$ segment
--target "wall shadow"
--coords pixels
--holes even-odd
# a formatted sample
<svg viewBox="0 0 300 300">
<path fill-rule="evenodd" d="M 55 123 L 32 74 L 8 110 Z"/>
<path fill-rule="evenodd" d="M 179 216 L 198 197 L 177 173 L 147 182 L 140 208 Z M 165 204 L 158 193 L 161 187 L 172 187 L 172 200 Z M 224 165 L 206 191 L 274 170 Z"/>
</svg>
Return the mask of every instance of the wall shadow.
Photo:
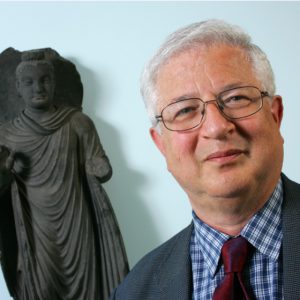
<svg viewBox="0 0 300 300">
<path fill-rule="evenodd" d="M 101 83 L 96 82 L 95 72 L 85 67 L 73 58 L 68 58 L 75 64 L 80 75 L 84 87 L 83 110 L 94 122 L 102 144 L 111 162 L 113 169 L 113 174 L 112 179 L 103 185 L 108 194 L 118 220 L 124 241 L 130 265 L 130 268 L 145 254 L 160 242 L 158 234 L 155 229 L 154 223 L 143 201 L 143 188 L 146 182 L 146 176 L 140 172 L 133 169 L 128 165 L 124 149 L 120 137 L 120 132 L 117 128 L 95 115 L 95 109 L 101 108 L 109 104 L 110 99 L 105 99 L 101 87 Z M 96 71 L 101 74 L 101 69 Z"/>
</svg>

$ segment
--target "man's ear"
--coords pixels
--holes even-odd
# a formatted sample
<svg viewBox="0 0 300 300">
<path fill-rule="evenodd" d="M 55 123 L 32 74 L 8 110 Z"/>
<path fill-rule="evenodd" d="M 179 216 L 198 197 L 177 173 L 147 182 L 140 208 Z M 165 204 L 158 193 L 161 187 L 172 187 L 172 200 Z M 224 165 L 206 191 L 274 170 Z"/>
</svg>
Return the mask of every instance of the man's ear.
<svg viewBox="0 0 300 300">
<path fill-rule="evenodd" d="M 165 152 L 164 145 L 162 139 L 162 137 L 160 133 L 155 128 L 151 127 L 149 131 L 150 131 L 150 136 L 151 134 L 152 139 L 157 147 L 164 156 L 165 156 Z"/>
<path fill-rule="evenodd" d="M 278 95 L 275 95 L 271 103 L 271 112 L 275 121 L 278 125 L 278 128 L 280 128 L 281 123 L 283 116 L 283 110 L 284 110 L 283 106 L 282 97 Z"/>
</svg>

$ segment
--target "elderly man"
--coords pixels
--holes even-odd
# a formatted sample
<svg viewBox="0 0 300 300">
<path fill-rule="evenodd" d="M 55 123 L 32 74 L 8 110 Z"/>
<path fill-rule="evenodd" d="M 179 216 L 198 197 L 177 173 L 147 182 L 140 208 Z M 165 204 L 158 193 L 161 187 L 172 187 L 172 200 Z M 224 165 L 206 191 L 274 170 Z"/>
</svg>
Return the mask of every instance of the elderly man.
<svg viewBox="0 0 300 300">
<path fill-rule="evenodd" d="M 283 139 L 280 133 L 283 110 L 282 98 L 275 94 L 274 78 L 269 61 L 260 48 L 252 43 L 250 37 L 238 27 L 216 20 L 193 24 L 172 34 L 157 52 L 145 69 L 142 79 L 142 92 L 153 126 L 150 130 L 151 137 L 166 160 L 168 169 L 188 195 L 193 211 L 193 221 L 191 225 L 143 258 L 114 292 L 112 299 L 131 299 L 214 299 L 300 299 L 300 287 L 297 275 L 300 265 L 300 186 L 281 173 L 283 158 Z"/>
</svg>

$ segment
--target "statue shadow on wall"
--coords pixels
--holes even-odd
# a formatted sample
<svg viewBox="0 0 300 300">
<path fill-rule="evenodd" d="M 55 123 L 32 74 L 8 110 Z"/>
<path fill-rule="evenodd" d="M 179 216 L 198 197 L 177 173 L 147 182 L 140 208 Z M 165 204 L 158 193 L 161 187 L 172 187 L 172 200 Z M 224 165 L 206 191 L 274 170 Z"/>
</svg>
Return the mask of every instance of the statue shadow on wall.
<svg viewBox="0 0 300 300">
<path fill-rule="evenodd" d="M 109 183 L 107 183 L 106 189 L 108 193 L 116 214 L 124 241 L 131 269 L 136 261 L 160 242 L 159 237 L 147 208 L 143 203 L 143 194 L 142 190 L 146 180 L 144 175 L 132 169 L 128 166 L 121 142 L 120 135 L 118 129 L 97 116 L 94 112 L 100 107 L 100 109 L 109 103 L 109 99 L 105 99 L 101 92 L 101 83 L 95 81 L 95 72 L 86 68 L 73 58 L 67 58 L 75 64 L 81 76 L 84 85 L 83 108 L 83 112 L 87 113 L 93 121 L 111 162 L 113 169 L 113 176 Z M 84 108 L 88 106 L 88 111 Z"/>
</svg>

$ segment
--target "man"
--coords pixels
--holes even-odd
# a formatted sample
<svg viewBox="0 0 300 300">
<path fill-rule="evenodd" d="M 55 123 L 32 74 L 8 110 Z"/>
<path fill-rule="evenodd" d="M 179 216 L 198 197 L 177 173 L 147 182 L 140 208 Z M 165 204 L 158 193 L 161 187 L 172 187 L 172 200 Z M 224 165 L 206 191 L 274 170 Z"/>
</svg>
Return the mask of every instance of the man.
<svg viewBox="0 0 300 300">
<path fill-rule="evenodd" d="M 111 299 L 181 299 L 300 299 L 300 289 L 297 275 L 300 265 L 300 223 L 300 186 L 281 173 L 283 158 L 283 139 L 280 133 L 283 110 L 282 98 L 275 94 L 275 85 L 271 67 L 263 51 L 251 42 L 250 37 L 239 28 L 218 20 L 211 20 L 193 24 L 174 33 L 168 38 L 145 68 L 142 79 L 142 92 L 153 126 L 150 130 L 152 139 L 166 160 L 168 169 L 188 195 L 193 211 L 193 221 L 191 225 L 143 258 L 114 292 Z M 237 242 L 245 245 L 245 256 L 239 249 L 229 260 L 245 259 L 240 270 L 229 270 L 228 264 L 228 245 Z"/>
<path fill-rule="evenodd" d="M 127 272 L 127 261 L 121 236 L 108 198 L 101 184 L 109 179 L 112 174 L 111 166 L 102 146 L 92 121 L 75 107 L 54 106 L 54 92 L 55 86 L 54 69 L 50 60 L 46 58 L 44 50 L 24 52 L 22 59 L 16 70 L 17 89 L 25 104 L 25 109 L 17 118 L 0 126 L 0 140 L 2 156 L 0 170 L 1 212 L 0 225 L 0 243 L 2 255 L 2 267 L 9 290 L 14 299 L 31 300 L 85 300 L 108 299 L 109 295 Z M 12 175 L 11 186 L 4 178 L 7 174 L 7 170 L 11 170 Z"/>
</svg>

